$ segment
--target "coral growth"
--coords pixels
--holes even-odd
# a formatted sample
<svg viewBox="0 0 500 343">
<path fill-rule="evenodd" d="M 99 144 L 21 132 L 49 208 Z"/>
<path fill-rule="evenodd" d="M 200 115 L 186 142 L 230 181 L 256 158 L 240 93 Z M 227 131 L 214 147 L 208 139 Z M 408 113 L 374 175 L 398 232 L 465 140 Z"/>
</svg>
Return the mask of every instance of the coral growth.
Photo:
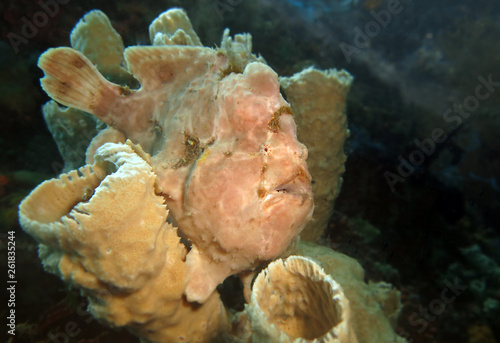
<svg viewBox="0 0 500 343">
<path fill-rule="evenodd" d="M 47 50 L 38 61 L 46 76 L 41 80 L 42 88 L 54 99 L 44 107 L 45 118 L 55 134 L 59 127 L 72 128 L 55 137 L 69 171 L 41 184 L 21 203 L 19 212 L 21 227 L 39 242 L 39 255 L 47 271 L 58 275 L 89 299 L 89 311 L 97 318 L 111 326 L 125 327 L 146 342 L 208 342 L 220 339 L 238 342 L 264 338 L 270 341 L 315 340 L 319 342 L 405 342 L 392 331 L 391 323 L 400 311 L 398 293 L 385 284 L 365 285 L 361 266 L 345 256 L 311 243 L 299 243 L 299 235 L 312 215 L 313 201 L 306 147 L 297 140 L 294 111 L 306 130 L 300 134 L 310 147 L 320 211 L 316 226 L 303 235 L 315 241 L 320 235 L 338 189 L 345 159 L 342 147 L 348 133 L 344 113 L 345 95 L 353 78 L 346 72 L 308 70 L 282 81 L 291 103 L 282 98 L 277 74 L 251 51 L 251 36 L 247 34 L 231 38 L 226 30 L 220 50 L 203 47 L 184 11 L 173 8 L 159 16 L 150 26 L 151 46 L 125 47 L 102 11 L 89 12 L 71 34 L 72 46 Z M 240 275 L 249 305 L 237 315 L 225 308 L 216 287 L 230 275 Z M 80 143 L 88 146 L 85 152 L 66 153 L 65 146 Z M 308 137 L 315 128 L 324 133 L 319 141 Z M 97 134 L 92 138 L 78 131 L 90 127 Z M 312 106 L 308 90 L 319 97 Z M 263 269 L 252 287 L 251 281 L 259 269 Z M 272 278 L 276 291 L 265 283 Z M 101 39 L 106 32 L 111 40 Z M 317 309 L 325 316 L 315 316 Z M 57 103 L 69 107 L 65 111 Z"/>
</svg>

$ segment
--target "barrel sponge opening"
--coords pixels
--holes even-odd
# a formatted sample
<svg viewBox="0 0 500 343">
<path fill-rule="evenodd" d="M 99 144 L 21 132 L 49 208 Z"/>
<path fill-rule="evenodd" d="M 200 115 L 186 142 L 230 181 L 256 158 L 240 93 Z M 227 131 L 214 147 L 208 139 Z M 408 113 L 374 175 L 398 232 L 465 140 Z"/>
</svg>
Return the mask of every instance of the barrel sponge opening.
<svg viewBox="0 0 500 343">
<path fill-rule="evenodd" d="M 87 165 L 81 168 L 62 175 L 57 179 L 48 180 L 39 185 L 21 205 L 20 210 L 21 214 L 28 219 L 36 221 L 40 223 L 47 224 L 58 220 L 69 213 L 78 203 L 90 200 L 94 191 L 108 174 L 116 170 L 112 164 L 106 161 L 92 165 Z"/>
<path fill-rule="evenodd" d="M 305 339 L 314 342 L 353 342 L 349 338 L 349 304 L 343 293 L 342 287 L 323 271 L 320 266 L 310 259 L 298 256 L 291 256 L 284 260 L 278 260 L 272 263 L 263 271 L 259 274 L 254 284 L 250 303 L 247 309 L 254 333 L 260 336 L 264 341 L 291 342 L 297 339 Z"/>
</svg>

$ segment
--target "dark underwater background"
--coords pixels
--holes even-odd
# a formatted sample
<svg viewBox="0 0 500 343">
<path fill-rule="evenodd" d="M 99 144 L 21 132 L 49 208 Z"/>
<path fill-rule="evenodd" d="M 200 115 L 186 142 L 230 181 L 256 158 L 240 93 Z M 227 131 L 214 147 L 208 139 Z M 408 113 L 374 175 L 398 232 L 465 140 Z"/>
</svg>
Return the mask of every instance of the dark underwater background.
<svg viewBox="0 0 500 343">
<path fill-rule="evenodd" d="M 61 171 L 52 167 L 62 162 L 56 146 L 42 119 L 41 105 L 49 100 L 38 84 L 42 73 L 36 66 L 38 56 L 49 47 L 68 46 L 70 30 L 88 10 L 99 9 L 107 14 L 116 30 L 122 35 L 125 45 L 149 44 L 148 25 L 161 12 L 173 6 L 185 8 L 204 46 L 220 45 L 223 28 L 231 28 L 231 34 L 249 32 L 253 37 L 253 52 L 261 54 L 279 75 L 288 76 L 311 65 L 321 69 L 344 68 L 355 77 L 347 102 L 347 116 L 351 135 L 345 147 L 348 156 L 342 189 L 322 242 L 358 260 L 365 268 L 367 280 L 386 281 L 401 291 L 403 307 L 396 331 L 414 343 L 491 343 L 500 341 L 500 77 L 500 2 L 496 0 L 357 0 L 302 0 L 94 1 L 58 0 L 59 7 L 46 23 L 30 33 L 24 28 L 49 1 L 2 0 L 0 7 L 0 258 L 3 294 L 1 302 L 2 331 L 7 342 L 138 342 L 133 336 L 101 326 L 85 312 L 85 300 L 54 276 L 44 272 L 37 256 L 37 243 L 21 231 L 17 219 L 17 204 L 41 181 L 55 176 Z M 14 231 L 16 247 L 16 336 L 6 336 L 7 298 L 7 244 L 9 231 Z M 77 322 L 77 328 L 67 327 L 69 321 Z"/>
</svg>

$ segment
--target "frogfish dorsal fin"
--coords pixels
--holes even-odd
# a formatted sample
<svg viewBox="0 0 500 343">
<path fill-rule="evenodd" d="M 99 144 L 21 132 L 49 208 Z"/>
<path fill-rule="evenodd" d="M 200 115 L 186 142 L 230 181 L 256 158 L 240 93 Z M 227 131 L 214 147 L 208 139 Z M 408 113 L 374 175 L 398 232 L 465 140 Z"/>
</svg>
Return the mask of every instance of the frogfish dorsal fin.
<svg viewBox="0 0 500 343">
<path fill-rule="evenodd" d="M 170 46 L 140 46 L 128 47 L 125 51 L 124 55 L 129 70 L 140 83 L 143 90 L 150 91 L 160 89 L 163 85 L 170 84 L 175 84 L 175 88 L 181 88 L 191 82 L 192 80 L 211 72 L 217 72 L 221 69 L 223 69 L 226 62 L 226 58 L 210 48 L 174 45 Z"/>
<path fill-rule="evenodd" d="M 45 72 L 45 77 L 41 79 L 41 86 L 48 95 L 58 102 L 66 106 L 78 109 L 95 115 L 105 121 L 104 117 L 108 112 L 109 106 L 115 99 L 120 97 L 123 92 L 122 87 L 106 80 L 88 58 L 79 52 L 71 48 L 64 47 L 60 48 L 49 49 L 41 55 L 38 61 L 38 66 Z"/>
</svg>

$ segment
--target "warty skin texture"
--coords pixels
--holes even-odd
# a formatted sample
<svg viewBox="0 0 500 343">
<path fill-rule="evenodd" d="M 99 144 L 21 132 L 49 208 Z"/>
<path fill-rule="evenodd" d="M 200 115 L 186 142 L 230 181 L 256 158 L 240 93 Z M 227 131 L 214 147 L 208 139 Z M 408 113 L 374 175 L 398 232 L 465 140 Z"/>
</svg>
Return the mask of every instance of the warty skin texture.
<svg viewBox="0 0 500 343">
<path fill-rule="evenodd" d="M 228 276 L 253 269 L 264 261 L 278 257 L 299 234 L 312 214 L 313 204 L 310 177 L 306 166 L 307 150 L 296 138 L 296 129 L 291 110 L 279 92 L 278 76 L 271 68 L 260 62 L 250 62 L 242 73 L 223 74 L 229 63 L 225 53 L 207 48 L 172 45 L 168 46 L 126 48 L 124 56 L 129 70 L 142 85 L 139 90 L 130 90 L 107 81 L 84 55 L 70 48 L 51 49 L 40 57 L 39 65 L 45 72 L 41 87 L 54 99 L 64 105 L 91 113 L 141 146 L 149 153 L 157 178 L 157 191 L 165 197 L 173 222 L 191 245 L 187 260 L 189 278 L 186 290 L 187 300 L 204 302 L 221 282 Z"/>
</svg>

